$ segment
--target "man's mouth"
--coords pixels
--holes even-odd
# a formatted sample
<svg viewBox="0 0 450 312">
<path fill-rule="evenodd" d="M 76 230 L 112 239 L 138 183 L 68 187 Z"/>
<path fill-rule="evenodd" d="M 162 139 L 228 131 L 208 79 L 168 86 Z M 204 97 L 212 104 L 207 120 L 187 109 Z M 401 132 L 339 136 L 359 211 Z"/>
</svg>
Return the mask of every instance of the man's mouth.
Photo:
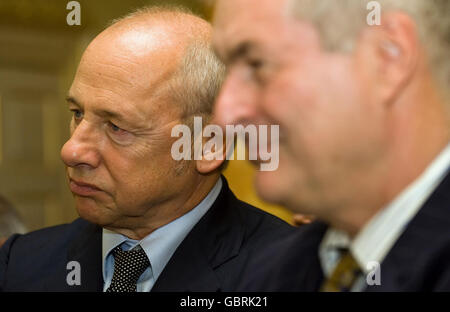
<svg viewBox="0 0 450 312">
<path fill-rule="evenodd" d="M 70 178 L 69 179 L 69 187 L 72 192 L 73 193 L 80 196 L 90 196 L 102 191 L 101 189 L 96 186 L 92 184 L 86 183 L 82 181 L 77 181 Z"/>
</svg>

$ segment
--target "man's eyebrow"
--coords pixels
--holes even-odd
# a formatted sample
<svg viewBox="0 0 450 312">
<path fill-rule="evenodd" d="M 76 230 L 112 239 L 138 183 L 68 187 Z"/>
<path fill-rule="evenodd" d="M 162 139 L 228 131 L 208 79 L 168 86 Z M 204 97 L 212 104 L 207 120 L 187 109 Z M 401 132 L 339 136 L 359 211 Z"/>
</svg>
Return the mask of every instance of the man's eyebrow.
<svg viewBox="0 0 450 312">
<path fill-rule="evenodd" d="M 79 106 L 81 106 L 81 105 L 78 101 L 77 99 L 70 95 L 67 95 L 65 99 L 66 99 L 67 102 L 73 103 Z"/>
<path fill-rule="evenodd" d="M 235 60 L 240 58 L 248 54 L 251 50 L 255 49 L 255 45 L 253 42 L 249 41 L 240 42 L 237 46 L 232 49 L 226 58 L 226 63 L 233 63 Z"/>
<path fill-rule="evenodd" d="M 116 119 L 122 121 L 126 121 L 125 117 L 122 114 L 112 111 L 100 109 L 95 109 L 93 111 L 95 115 L 105 118 L 111 118 Z"/>
<path fill-rule="evenodd" d="M 117 119 L 121 121 L 126 121 L 126 118 L 121 114 L 120 113 L 108 110 L 100 109 L 94 109 L 93 112 L 95 115 L 106 118 L 112 118 Z M 73 103 L 81 107 L 83 107 L 82 106 L 78 100 L 74 97 L 69 95 L 65 97 L 67 102 Z"/>
</svg>

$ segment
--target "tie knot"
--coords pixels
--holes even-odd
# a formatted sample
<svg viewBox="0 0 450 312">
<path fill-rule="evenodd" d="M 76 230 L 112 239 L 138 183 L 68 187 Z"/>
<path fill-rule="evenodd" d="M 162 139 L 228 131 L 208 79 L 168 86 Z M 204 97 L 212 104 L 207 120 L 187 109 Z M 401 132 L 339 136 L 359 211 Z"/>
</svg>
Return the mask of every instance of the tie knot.
<svg viewBox="0 0 450 312">
<path fill-rule="evenodd" d="M 147 256 L 142 248 L 139 245 L 128 251 L 123 251 L 120 246 L 116 247 L 113 251 L 114 259 L 114 273 L 111 285 L 108 289 L 109 292 L 136 292 L 136 284 L 140 276 L 150 264 Z"/>
<path fill-rule="evenodd" d="M 357 262 L 348 249 L 346 250 L 341 250 L 341 259 L 334 270 L 332 274 L 325 282 L 322 286 L 322 291 L 350 291 L 360 273 L 362 272 Z"/>
</svg>

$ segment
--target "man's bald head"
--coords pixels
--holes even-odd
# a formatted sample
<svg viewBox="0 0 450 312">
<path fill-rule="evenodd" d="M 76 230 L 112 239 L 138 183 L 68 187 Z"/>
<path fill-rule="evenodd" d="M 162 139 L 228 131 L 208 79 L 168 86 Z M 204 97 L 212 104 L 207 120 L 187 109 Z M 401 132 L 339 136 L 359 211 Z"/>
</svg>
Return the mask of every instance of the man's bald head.
<svg viewBox="0 0 450 312">
<path fill-rule="evenodd" d="M 110 63 L 113 67 L 115 62 L 125 62 L 131 71 L 127 77 L 135 87 L 140 86 L 153 95 L 168 96 L 177 107 L 182 108 L 181 114 L 185 119 L 195 114 L 209 116 L 212 112 L 213 105 L 223 79 L 225 69 L 213 52 L 210 45 L 212 29 L 209 23 L 183 7 L 145 7 L 137 10 L 121 18 L 112 21 L 109 26 L 91 42 L 84 55 L 80 66 L 85 59 L 96 62 Z M 160 73 L 159 77 L 154 77 L 156 72 Z"/>
<path fill-rule="evenodd" d="M 173 34 L 179 34 L 185 39 L 197 37 L 198 38 L 203 37 L 207 40 L 209 40 L 211 35 L 211 27 L 208 22 L 192 13 L 191 11 L 183 7 L 162 7 L 154 6 L 141 8 L 118 19 L 113 20 L 108 28 L 108 29 L 121 28 L 129 29 L 140 25 L 147 26 L 155 25 L 162 26 L 164 23 L 171 26 L 173 30 Z"/>
</svg>

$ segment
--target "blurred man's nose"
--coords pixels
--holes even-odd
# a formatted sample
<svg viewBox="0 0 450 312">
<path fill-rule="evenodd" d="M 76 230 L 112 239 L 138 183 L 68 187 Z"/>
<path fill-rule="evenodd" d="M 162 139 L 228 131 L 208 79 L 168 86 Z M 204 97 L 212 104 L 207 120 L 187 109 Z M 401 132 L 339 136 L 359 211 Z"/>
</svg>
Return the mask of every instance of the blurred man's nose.
<svg viewBox="0 0 450 312">
<path fill-rule="evenodd" d="M 61 157 L 66 166 L 71 167 L 80 167 L 95 168 L 99 165 L 100 159 L 98 151 L 98 143 L 95 136 L 95 132 L 90 127 L 88 123 L 83 120 L 74 130 L 71 137 L 64 145 L 61 150 Z"/>
<path fill-rule="evenodd" d="M 240 124 L 245 125 L 253 123 L 257 118 L 256 114 L 257 110 L 255 98 L 255 92 L 251 86 L 247 86 L 234 77 L 230 75 L 224 82 L 214 107 L 214 118 L 216 123 L 222 127 L 229 125 L 233 125 Z"/>
</svg>

